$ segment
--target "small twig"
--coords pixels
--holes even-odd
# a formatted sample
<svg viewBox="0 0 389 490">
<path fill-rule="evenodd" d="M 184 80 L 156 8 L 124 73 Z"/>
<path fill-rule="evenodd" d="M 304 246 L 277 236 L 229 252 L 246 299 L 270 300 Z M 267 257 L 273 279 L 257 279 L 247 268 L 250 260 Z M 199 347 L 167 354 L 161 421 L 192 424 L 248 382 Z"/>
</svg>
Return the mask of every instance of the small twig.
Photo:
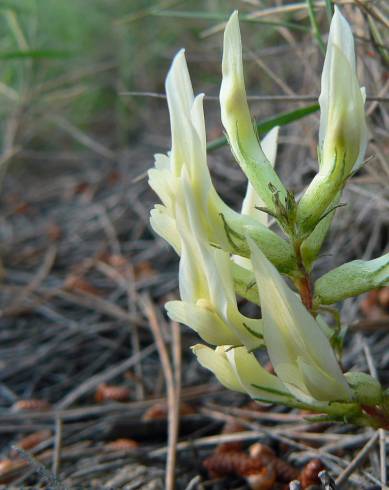
<svg viewBox="0 0 389 490">
<path fill-rule="evenodd" d="M 379 441 L 380 463 L 380 476 L 382 488 L 386 488 L 387 486 L 387 480 L 386 457 L 386 440 L 385 431 L 384 429 L 380 429 L 378 430 L 379 436 Z"/>
<path fill-rule="evenodd" d="M 181 351 L 182 353 L 181 344 L 181 333 L 180 326 L 177 322 L 171 321 L 172 333 L 172 354 L 174 369 L 174 376 L 176 395 L 176 404 L 178 408 L 180 406 L 181 384 L 182 364 Z"/>
<path fill-rule="evenodd" d="M 386 460 L 386 451 L 385 430 L 381 428 L 378 429 L 379 445 L 380 467 L 380 476 L 382 488 L 385 488 L 387 483 Z M 362 338 L 362 343 L 364 352 L 370 373 L 375 379 L 379 380 L 378 373 L 370 348 L 366 340 Z"/>
<path fill-rule="evenodd" d="M 193 490 L 199 487 L 198 486 L 198 485 L 201 481 L 201 477 L 200 475 L 196 475 L 195 477 L 191 479 L 185 489 L 186 490 Z"/>
<path fill-rule="evenodd" d="M 327 471 L 323 470 L 318 475 L 321 481 L 324 490 L 336 490 L 336 484 L 331 477 Z"/>
<path fill-rule="evenodd" d="M 111 367 L 104 371 L 93 376 L 85 381 L 67 394 L 61 401 L 56 404 L 56 409 L 63 409 L 68 407 L 74 403 L 77 399 L 96 388 L 101 383 L 106 382 L 124 372 L 144 358 L 154 352 L 156 347 L 153 343 L 141 351 L 135 354 L 125 361 Z"/>
<path fill-rule="evenodd" d="M 59 470 L 61 461 L 62 439 L 62 421 L 60 417 L 56 417 L 55 422 L 55 434 L 54 443 L 53 460 L 52 471 L 55 477 L 58 477 Z"/>
<path fill-rule="evenodd" d="M 60 116 L 51 116 L 50 119 L 57 126 L 63 130 L 71 136 L 77 141 L 97 154 L 102 156 L 105 158 L 112 160 L 115 158 L 114 152 L 100 143 L 96 141 L 88 135 L 75 126 L 73 125 L 64 118 Z"/>
<path fill-rule="evenodd" d="M 18 453 L 20 457 L 29 463 L 36 473 L 38 473 L 41 479 L 46 481 L 49 487 L 53 490 L 65 490 L 66 488 L 58 480 L 46 467 L 46 466 L 41 463 L 29 453 L 16 446 L 11 447 Z"/>
<path fill-rule="evenodd" d="M 43 262 L 28 284 L 20 291 L 16 299 L 6 308 L 2 311 L 0 311 L 0 317 L 1 314 L 8 315 L 15 315 L 19 313 L 20 309 L 23 309 L 23 304 L 28 297 L 37 289 L 38 289 L 49 273 L 54 264 L 57 253 L 57 247 L 53 243 L 48 249 L 44 257 Z"/>
<path fill-rule="evenodd" d="M 175 383 L 175 379 L 172 367 L 159 322 L 156 314 L 155 307 L 148 296 L 142 295 L 141 301 L 145 314 L 149 321 L 150 325 L 158 350 L 167 388 L 168 412 L 168 446 L 166 468 L 165 486 L 167 490 L 174 490 L 175 486 L 175 476 L 176 452 L 178 433 L 178 413 L 179 409 L 177 405 L 177 397 Z"/>
<path fill-rule="evenodd" d="M 293 481 L 289 483 L 289 489 L 292 490 L 301 490 L 302 488 L 301 484 L 299 480 L 293 480 Z"/>
<path fill-rule="evenodd" d="M 376 431 L 369 441 L 365 445 L 357 454 L 350 463 L 341 473 L 336 480 L 336 485 L 341 486 L 345 481 L 353 472 L 360 464 L 365 458 L 377 442 L 378 436 L 378 431 Z"/>
</svg>

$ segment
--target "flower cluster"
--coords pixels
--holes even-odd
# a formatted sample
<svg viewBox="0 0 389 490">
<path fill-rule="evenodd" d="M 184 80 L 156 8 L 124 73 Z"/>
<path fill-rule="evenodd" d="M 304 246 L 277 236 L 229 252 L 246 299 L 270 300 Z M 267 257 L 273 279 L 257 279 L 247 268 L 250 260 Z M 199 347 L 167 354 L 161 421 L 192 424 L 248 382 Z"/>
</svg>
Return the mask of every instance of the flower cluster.
<svg viewBox="0 0 389 490">
<path fill-rule="evenodd" d="M 166 80 L 166 91 L 171 123 L 172 147 L 168 155 L 156 155 L 154 168 L 149 171 L 149 183 L 162 202 L 151 211 L 151 227 L 170 244 L 180 256 L 179 273 L 180 300 L 167 302 L 166 309 L 171 318 L 192 328 L 208 345 L 198 344 L 192 348 L 200 364 L 212 371 L 221 383 L 229 389 L 246 393 L 258 401 L 305 408 L 358 422 L 365 421 L 373 412 L 365 408 L 372 407 L 379 415 L 387 398 L 379 383 L 364 373 L 343 373 L 334 351 L 338 330 L 329 327 L 320 314 L 322 307 L 389 283 L 389 254 L 369 262 L 354 261 L 328 272 L 313 285 L 310 276 L 312 266 L 319 253 L 347 179 L 362 165 L 367 142 L 367 130 L 364 112 L 364 93 L 356 78 L 354 44 L 351 29 L 339 10 L 335 7 L 324 66 L 320 99 L 319 171 L 298 203 L 283 184 L 274 169 L 277 149 L 278 128 L 273 128 L 260 143 L 248 106 L 244 81 L 241 39 L 237 12 L 232 14 L 225 29 L 220 98 L 221 117 L 233 155 L 248 179 L 247 190 L 240 214 L 225 204 L 213 186 L 207 164 L 206 141 L 202 94 L 194 96 L 183 49 L 175 56 Z M 237 294 L 261 306 L 261 319 L 248 318 L 238 310 Z M 276 374 L 271 374 L 258 362 L 255 352 L 265 347 Z M 273 217 L 283 233 L 284 237 L 269 228 L 269 216 Z"/>
</svg>

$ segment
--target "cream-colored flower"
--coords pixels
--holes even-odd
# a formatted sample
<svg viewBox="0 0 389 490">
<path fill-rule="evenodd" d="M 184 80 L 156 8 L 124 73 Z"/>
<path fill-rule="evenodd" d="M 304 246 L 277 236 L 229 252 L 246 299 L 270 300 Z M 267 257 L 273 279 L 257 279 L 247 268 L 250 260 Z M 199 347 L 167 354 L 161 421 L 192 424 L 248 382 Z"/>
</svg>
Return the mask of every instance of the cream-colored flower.
<svg viewBox="0 0 389 490">
<path fill-rule="evenodd" d="M 356 74 L 354 44 L 352 33 L 349 25 L 336 6 L 335 11 L 331 24 L 326 54 L 321 81 L 321 93 L 319 99 L 321 111 L 319 139 L 319 145 L 320 169 L 306 191 L 299 204 L 298 213 L 299 226 L 306 232 L 312 230 L 321 217 L 334 202 L 338 193 L 343 187 L 350 174 L 362 165 L 367 145 L 367 130 L 364 109 L 365 96 L 364 90 L 360 88 Z"/>
<path fill-rule="evenodd" d="M 224 34 L 224 43 L 222 69 L 223 75 L 220 93 L 221 116 L 223 125 L 227 133 L 230 145 L 236 159 L 249 179 L 255 190 L 268 208 L 274 210 L 273 194 L 271 186 L 278 190 L 280 199 L 285 198 L 286 192 L 284 187 L 262 149 L 255 130 L 247 102 L 243 71 L 241 38 L 237 10 L 231 16 L 226 26 Z"/>
<path fill-rule="evenodd" d="M 250 350 L 262 345 L 262 321 L 245 317 L 239 312 L 235 294 L 231 269 L 230 257 L 228 253 L 211 246 L 207 241 L 207 237 L 197 210 L 194 193 L 185 172 L 177 190 L 177 207 L 176 211 L 177 229 L 181 239 L 181 255 L 179 269 L 179 284 L 181 300 L 168 302 L 166 306 L 169 316 L 173 319 L 187 325 L 197 331 L 204 340 L 215 345 L 244 345 Z"/>
<path fill-rule="evenodd" d="M 266 371 L 257 360 L 253 354 L 248 352 L 246 348 L 242 347 L 220 346 L 214 350 L 204 345 L 198 344 L 191 348 L 197 358 L 200 364 L 214 373 L 218 380 L 226 387 L 231 390 L 246 393 L 259 401 L 271 403 L 276 402 L 293 403 L 293 398 L 281 381 L 275 376 Z"/>
<path fill-rule="evenodd" d="M 348 401 L 351 397 L 351 391 L 341 371 L 328 339 L 317 322 L 306 309 L 297 295 L 289 288 L 280 274 L 266 258 L 251 239 L 247 239 L 251 249 L 251 257 L 261 301 L 264 337 L 269 356 L 277 375 L 295 397 L 303 402 L 312 403 L 313 400 L 323 401 Z"/>
<path fill-rule="evenodd" d="M 174 59 L 166 80 L 166 91 L 170 117 L 172 138 L 172 148 L 169 155 L 155 155 L 155 167 L 149 171 L 149 184 L 161 199 L 164 209 L 157 205 L 151 215 L 151 224 L 156 232 L 168 241 L 179 253 L 180 247 L 175 224 L 176 193 L 183 170 L 185 169 L 192 186 L 200 212 L 205 209 L 208 215 L 217 212 L 217 205 L 207 206 L 209 199 L 216 199 L 215 192 L 212 185 L 206 159 L 206 141 L 203 108 L 203 95 L 194 96 L 185 58 L 184 50 L 181 50 Z M 213 216 L 215 220 L 220 220 L 220 216 Z M 210 216 L 203 216 L 204 221 Z"/>
<path fill-rule="evenodd" d="M 155 167 L 149 170 L 149 184 L 161 199 L 162 204 L 156 205 L 151 212 L 151 225 L 155 231 L 172 245 L 177 252 L 181 254 L 181 242 L 176 220 L 177 192 L 185 170 L 186 178 L 192 190 L 193 197 L 202 227 L 206 234 L 208 242 L 227 251 L 245 256 L 249 255 L 244 228 L 250 224 L 250 234 L 269 259 L 285 272 L 293 270 L 295 265 L 292 249 L 288 243 L 252 216 L 239 214 L 227 206 L 218 195 L 212 183 L 206 159 L 206 141 L 203 108 L 203 95 L 194 96 L 183 49 L 175 56 L 166 81 L 166 90 L 171 123 L 172 141 L 172 149 L 168 155 L 155 155 Z"/>
<path fill-rule="evenodd" d="M 246 193 L 241 208 L 241 214 L 251 216 L 265 226 L 268 226 L 269 216 L 268 214 L 258 208 L 267 206 L 255 190 L 250 181 L 248 181 Z M 264 153 L 270 164 L 274 167 L 277 153 L 278 139 L 279 127 L 277 126 L 272 129 L 263 139 L 261 142 L 261 146 Z M 249 270 L 252 270 L 250 259 L 242 256 L 235 256 L 234 259 L 235 263 Z"/>
</svg>

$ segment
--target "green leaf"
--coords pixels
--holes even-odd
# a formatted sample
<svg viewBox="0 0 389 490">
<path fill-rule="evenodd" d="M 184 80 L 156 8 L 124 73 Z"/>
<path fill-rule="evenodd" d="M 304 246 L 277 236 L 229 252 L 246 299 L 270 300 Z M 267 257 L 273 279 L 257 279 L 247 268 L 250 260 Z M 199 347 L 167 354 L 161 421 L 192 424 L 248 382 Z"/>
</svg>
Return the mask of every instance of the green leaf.
<svg viewBox="0 0 389 490">
<path fill-rule="evenodd" d="M 284 126 L 303 118 L 319 110 L 319 104 L 313 104 L 308 106 L 291 111 L 281 113 L 275 116 L 266 119 L 256 124 L 257 131 L 263 134 L 269 132 L 273 128 L 277 126 Z M 209 142 L 207 146 L 207 151 L 212 151 L 222 147 L 227 144 L 227 137 L 222 137 Z"/>
<path fill-rule="evenodd" d="M 315 303 L 327 305 L 332 304 L 350 297 L 355 296 L 376 288 L 389 285 L 389 252 L 383 256 L 373 260 L 368 261 L 356 260 L 342 265 L 319 278 L 315 284 Z"/>
</svg>

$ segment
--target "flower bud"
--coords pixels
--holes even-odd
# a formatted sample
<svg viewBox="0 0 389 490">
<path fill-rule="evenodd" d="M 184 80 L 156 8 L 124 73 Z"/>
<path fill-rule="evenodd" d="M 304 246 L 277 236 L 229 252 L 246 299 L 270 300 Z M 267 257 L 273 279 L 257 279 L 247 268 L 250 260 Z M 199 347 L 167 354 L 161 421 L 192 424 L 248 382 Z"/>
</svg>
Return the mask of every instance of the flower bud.
<svg viewBox="0 0 389 490">
<path fill-rule="evenodd" d="M 299 204 L 297 217 L 301 231 L 307 233 L 312 231 L 326 211 L 330 209 L 338 192 L 342 190 L 349 176 L 362 165 L 367 143 L 367 129 L 365 120 L 364 107 L 365 96 L 359 85 L 356 73 L 354 45 L 352 33 L 349 25 L 336 6 L 335 11 L 331 24 L 321 83 L 321 93 L 319 99 L 321 113 L 319 139 L 319 151 L 320 167 L 319 172 L 308 187 Z"/>
<path fill-rule="evenodd" d="M 241 209 L 241 214 L 251 216 L 265 226 L 268 226 L 269 215 L 258 208 L 265 207 L 265 203 L 256 192 L 249 180 L 247 186 L 246 194 L 243 201 Z M 277 148 L 279 127 L 277 126 L 272 129 L 264 138 L 261 143 L 263 151 L 270 164 L 274 167 L 277 152 Z M 241 256 L 235 256 L 234 261 L 239 265 L 251 271 L 251 263 L 249 259 Z"/>
<path fill-rule="evenodd" d="M 225 28 L 222 69 L 223 77 L 220 93 L 221 116 L 223 125 L 227 133 L 231 148 L 236 159 L 260 198 L 264 201 L 267 207 L 274 210 L 273 193 L 272 188 L 279 192 L 279 198 L 286 198 L 286 190 L 263 152 L 255 131 L 247 102 L 243 71 L 241 38 L 237 10 L 231 16 Z"/>
</svg>

